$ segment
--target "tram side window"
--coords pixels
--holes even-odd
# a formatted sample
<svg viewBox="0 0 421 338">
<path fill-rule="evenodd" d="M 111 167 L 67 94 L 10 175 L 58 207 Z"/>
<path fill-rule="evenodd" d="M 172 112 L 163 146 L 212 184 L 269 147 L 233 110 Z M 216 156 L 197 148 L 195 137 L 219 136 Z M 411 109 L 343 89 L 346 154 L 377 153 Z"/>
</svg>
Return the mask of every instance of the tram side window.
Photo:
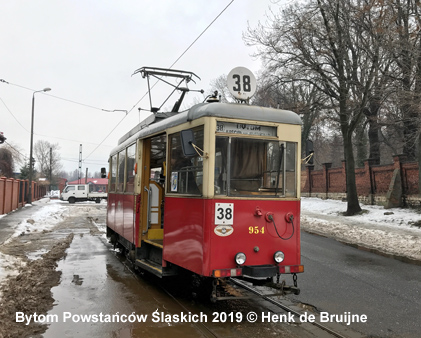
<svg viewBox="0 0 421 338">
<path fill-rule="evenodd" d="M 125 154 L 126 150 L 125 149 L 121 151 L 120 151 L 118 155 L 118 167 L 117 174 L 118 178 L 117 183 L 117 187 L 116 191 L 121 192 L 125 191 L 124 190 L 124 185 L 125 165 L 125 158 L 126 158 Z"/>
<path fill-rule="evenodd" d="M 173 193 L 200 195 L 202 194 L 203 174 L 203 160 L 198 154 L 191 157 L 186 157 L 183 155 L 180 136 L 180 132 L 170 136 L 170 164 L 169 171 L 170 183 L 168 187 L 168 192 Z M 201 149 L 203 149 L 203 136 L 204 134 L 203 127 L 193 130 L 195 139 L 195 145 Z"/>
<path fill-rule="evenodd" d="M 116 186 L 117 170 L 117 154 L 116 154 L 111 157 L 111 172 L 110 179 L 111 177 L 110 184 L 110 191 L 112 191 L 112 192 L 116 190 Z"/>
<path fill-rule="evenodd" d="M 127 156 L 126 177 L 126 187 L 125 191 L 128 192 L 133 192 L 134 190 L 135 170 L 135 165 L 136 159 L 135 160 L 136 151 L 136 144 L 133 144 L 127 148 Z"/>
</svg>

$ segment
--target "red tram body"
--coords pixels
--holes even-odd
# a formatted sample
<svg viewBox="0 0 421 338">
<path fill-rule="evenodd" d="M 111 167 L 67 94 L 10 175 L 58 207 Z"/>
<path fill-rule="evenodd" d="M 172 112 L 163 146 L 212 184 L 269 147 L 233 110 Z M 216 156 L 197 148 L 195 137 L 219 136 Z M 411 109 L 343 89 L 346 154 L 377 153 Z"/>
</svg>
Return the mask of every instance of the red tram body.
<svg viewBox="0 0 421 338">
<path fill-rule="evenodd" d="M 301 122 L 298 115 L 289 111 L 239 104 L 203 103 L 164 119 L 156 113 L 157 121 L 148 125 L 138 126 L 121 138 L 117 147 L 111 152 L 107 220 L 107 234 L 113 243 L 122 247 L 137 266 L 162 277 L 177 274 L 183 269 L 202 277 L 217 278 L 234 276 L 252 279 L 267 279 L 286 273 L 292 274 L 303 272 L 300 249 L 300 206 Z M 183 146 L 194 145 L 195 153 L 187 156 Z M 189 131 L 192 138 L 187 142 L 183 141 L 184 131 Z"/>
</svg>

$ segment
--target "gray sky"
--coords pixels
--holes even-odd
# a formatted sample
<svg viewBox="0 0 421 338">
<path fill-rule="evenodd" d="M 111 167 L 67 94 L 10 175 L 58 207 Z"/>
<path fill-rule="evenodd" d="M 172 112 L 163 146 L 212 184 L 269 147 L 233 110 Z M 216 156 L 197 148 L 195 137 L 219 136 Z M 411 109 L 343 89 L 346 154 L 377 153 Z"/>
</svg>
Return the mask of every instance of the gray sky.
<svg viewBox="0 0 421 338">
<path fill-rule="evenodd" d="M 64 171 L 72 171 L 78 168 L 79 144 L 82 144 L 83 172 L 88 168 L 92 173 L 107 165 L 109 153 L 122 135 L 150 114 L 144 111 L 139 114 L 138 107 L 149 109 L 149 99 L 147 95 L 137 103 L 147 93 L 147 82 L 139 74 L 131 76 L 135 70 L 143 66 L 168 68 L 221 12 L 232 0 L 154 0 L 121 0 L 117 1 L 83 0 L 36 0 L 0 0 L 0 79 L 10 83 L 0 82 L 0 131 L 4 132 L 8 142 L 17 147 L 29 158 L 32 92 L 47 87 L 51 87 L 51 92 L 35 94 L 35 109 L 34 142 L 40 139 L 59 144 Z M 235 67 L 244 66 L 257 73 L 261 67 L 260 61 L 252 58 L 253 49 L 244 45 L 241 34 L 247 30 L 248 21 L 253 28 L 260 21 L 265 22 L 269 7 L 278 7 L 269 0 L 235 0 L 174 66 L 173 69 L 192 71 L 202 79 L 195 85 L 190 82 L 189 89 L 205 89 L 205 96 L 211 92 L 210 82 Z M 158 84 L 151 92 L 156 106 L 169 88 Z M 186 104 L 203 100 L 204 95 L 190 92 L 185 100 Z M 131 111 L 125 119 L 125 112 L 106 112 L 101 109 Z M 171 107 L 176 99 L 174 95 L 165 107 Z M 119 122 L 118 127 L 106 138 Z"/>
</svg>

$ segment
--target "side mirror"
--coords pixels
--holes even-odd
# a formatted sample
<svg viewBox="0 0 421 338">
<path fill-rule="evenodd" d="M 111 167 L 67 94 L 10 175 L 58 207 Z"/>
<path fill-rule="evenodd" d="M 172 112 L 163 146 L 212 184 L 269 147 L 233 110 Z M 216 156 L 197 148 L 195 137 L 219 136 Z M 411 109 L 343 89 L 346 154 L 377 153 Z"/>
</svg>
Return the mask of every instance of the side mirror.
<svg viewBox="0 0 421 338">
<path fill-rule="evenodd" d="M 183 154 L 184 156 L 189 157 L 196 155 L 197 155 L 197 153 L 193 146 L 195 142 L 194 134 L 192 130 L 188 129 L 189 130 L 182 130 L 180 134 L 181 136 L 181 142 Z"/>
<path fill-rule="evenodd" d="M 106 178 L 107 177 L 106 172 L 106 168 L 101 168 L 101 178 Z"/>
<path fill-rule="evenodd" d="M 313 141 L 309 140 L 306 140 L 306 160 L 308 157 L 308 159 L 306 163 L 309 164 L 313 164 L 313 153 L 314 155 Z"/>
</svg>

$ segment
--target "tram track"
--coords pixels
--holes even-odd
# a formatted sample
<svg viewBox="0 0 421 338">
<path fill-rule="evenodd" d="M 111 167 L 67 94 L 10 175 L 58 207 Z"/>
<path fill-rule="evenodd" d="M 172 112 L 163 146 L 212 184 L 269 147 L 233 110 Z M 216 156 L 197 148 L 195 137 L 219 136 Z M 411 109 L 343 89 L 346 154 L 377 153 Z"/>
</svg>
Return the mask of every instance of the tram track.
<svg viewBox="0 0 421 338">
<path fill-rule="evenodd" d="M 327 326 L 315 321 L 316 322 L 305 322 L 298 324 L 302 329 L 307 331 L 311 335 L 318 337 L 355 338 L 363 336 L 353 331 L 344 334 Z M 292 313 L 295 317 L 299 317 L 304 313 L 296 310 L 290 306 L 285 304 L 280 300 L 276 300 L 255 288 L 244 283 L 245 282 L 232 278 L 228 281 L 241 289 L 251 293 L 260 299 L 271 304 L 287 313 Z M 184 313 L 195 313 L 198 309 L 191 309 L 185 304 L 170 290 L 165 285 L 159 284 L 159 287 Z M 215 332 L 215 330 L 204 322 L 190 323 L 193 325 L 202 333 L 204 337 L 213 338 L 221 338 L 222 336 Z M 127 261 L 122 261 L 123 265 L 132 272 L 136 279 L 141 280 L 142 278 L 134 268 L 134 266 Z M 273 307 L 271 308 L 266 304 L 259 304 L 265 307 L 271 313 L 275 313 Z M 241 300 L 242 297 L 233 296 L 231 300 Z M 253 297 L 243 297 L 246 298 L 255 298 Z"/>
<path fill-rule="evenodd" d="M 239 287 L 258 296 L 262 299 L 279 308 L 289 313 L 291 313 L 295 316 L 300 317 L 304 313 L 295 310 L 290 306 L 283 304 L 282 301 L 273 299 L 272 296 L 268 296 L 264 293 L 257 290 L 257 289 L 246 284 L 244 282 L 234 278 L 230 278 L 230 282 Z M 306 322 L 300 324 L 303 325 L 308 325 L 316 327 L 320 329 L 331 336 L 339 338 L 360 337 L 364 337 L 358 333 L 354 331 L 347 335 L 345 335 L 316 321 Z"/>
<path fill-rule="evenodd" d="M 201 322 L 194 322 L 190 324 L 192 324 L 202 333 L 204 337 L 209 338 L 223 338 L 216 333 L 208 326 Z M 156 286 L 160 288 L 164 293 L 168 295 L 172 300 L 174 302 L 180 307 L 182 311 L 189 313 L 196 312 L 189 309 L 172 293 L 162 284 L 156 284 Z M 131 272 L 134 278 L 138 281 L 142 280 L 142 278 L 139 274 L 139 271 L 135 269 L 135 266 L 126 258 L 120 259 L 121 263 L 125 266 L 126 269 Z"/>
</svg>

